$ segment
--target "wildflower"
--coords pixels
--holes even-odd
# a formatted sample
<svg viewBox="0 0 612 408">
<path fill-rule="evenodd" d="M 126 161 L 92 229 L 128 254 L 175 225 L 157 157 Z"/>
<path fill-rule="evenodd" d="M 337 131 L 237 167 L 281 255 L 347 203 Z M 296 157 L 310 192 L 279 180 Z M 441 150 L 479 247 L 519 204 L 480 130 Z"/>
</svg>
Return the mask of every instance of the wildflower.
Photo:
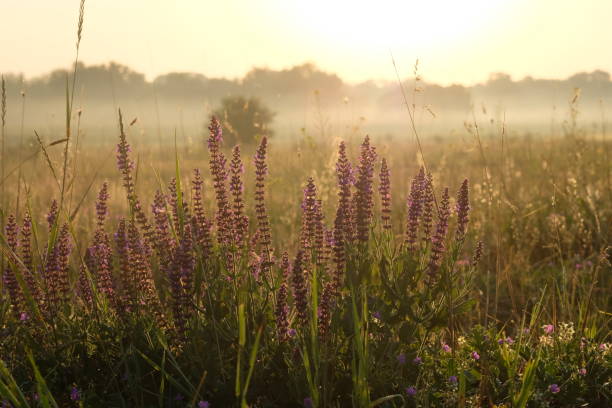
<svg viewBox="0 0 612 408">
<path fill-rule="evenodd" d="M 449 380 L 448 378 L 449 383 L 453 384 L 457 384 L 458 382 L 458 378 L 455 376 L 453 375 L 449 377 Z"/>
<path fill-rule="evenodd" d="M 554 332 L 554 326 L 552 324 L 549 324 L 542 326 L 542 328 L 546 334 L 550 334 Z"/>
<path fill-rule="evenodd" d="M 29 212 L 27 210 L 23 219 L 21 231 L 21 238 L 20 242 L 21 248 L 21 255 L 22 262 L 25 268 L 25 279 L 29 290 L 33 298 L 37 303 L 40 299 L 40 294 L 34 275 L 32 248 L 31 244 L 32 228 L 32 220 Z"/>
<path fill-rule="evenodd" d="M 474 360 L 478 360 L 480 359 L 480 355 L 476 352 L 478 351 L 473 351 L 470 355 Z"/>
<path fill-rule="evenodd" d="M 404 353 L 400 353 L 397 357 L 397 360 L 400 365 L 404 365 L 406 362 L 406 355 Z"/>
<path fill-rule="evenodd" d="M 469 203 L 469 192 L 468 181 L 469 180 L 465 179 L 462 184 L 457 194 L 456 212 L 457 214 L 457 227 L 456 231 L 455 238 L 458 242 L 462 242 L 464 240 L 469 219 L 469 212 L 470 208 Z"/>
<path fill-rule="evenodd" d="M 427 173 L 427 174 L 422 187 L 422 199 L 423 203 L 422 220 L 422 239 L 425 244 L 429 244 L 431 237 L 433 216 L 434 204 L 433 179 L 431 173 Z"/>
<path fill-rule="evenodd" d="M 357 170 L 357 179 L 355 183 L 356 191 L 354 198 L 355 213 L 354 217 L 357 229 L 358 239 L 363 242 L 367 241 L 369 237 L 369 232 L 373 209 L 373 196 L 372 181 L 374 169 L 374 163 L 376 159 L 376 151 L 374 147 L 370 145 L 369 136 L 366 136 L 361 146 L 361 153 Z"/>
<path fill-rule="evenodd" d="M 258 224 L 258 231 L 261 236 L 260 244 L 262 245 L 263 271 L 265 275 L 271 263 L 271 238 L 269 220 L 267 210 L 265 204 L 265 176 L 267 175 L 268 169 L 266 162 L 267 138 L 263 136 L 257 149 L 254 159 L 256 177 L 255 192 L 255 208 Z"/>
<path fill-rule="evenodd" d="M 514 340 L 510 337 L 508 335 L 505 340 L 506 344 L 510 345 L 514 344 Z"/>
<path fill-rule="evenodd" d="M 240 155 L 240 149 L 238 145 L 236 145 L 233 150 L 232 159 L 230 165 L 230 171 L 231 175 L 230 184 L 230 192 L 233 198 L 233 238 L 238 247 L 242 247 L 243 241 L 247 234 L 248 226 L 248 218 L 243 214 L 244 204 L 242 196 L 244 188 L 243 186 L 242 175 L 244 172 L 244 167 Z"/>
<path fill-rule="evenodd" d="M 574 326 L 573 328 L 573 323 L 569 322 L 571 323 L 561 323 L 559 327 L 558 334 L 560 341 L 564 343 L 567 343 L 571 341 L 575 333 Z"/>
<path fill-rule="evenodd" d="M 587 372 L 586 368 L 580 368 L 578 371 L 579 375 L 584 376 L 586 376 Z"/>
<path fill-rule="evenodd" d="M 208 401 L 202 400 L 198 402 L 198 408 L 210 408 L 210 403 Z"/>
<path fill-rule="evenodd" d="M 307 296 L 308 290 L 306 279 L 307 274 L 303 267 L 303 261 L 304 253 L 300 250 L 297 254 L 294 262 L 294 266 L 292 270 L 292 280 L 295 304 L 301 324 L 308 321 L 308 305 L 309 301 Z"/>
<path fill-rule="evenodd" d="M 54 226 L 57 219 L 59 213 L 57 201 L 54 199 L 51 204 L 50 210 L 46 217 L 48 224 L 49 231 L 51 231 Z"/>
<path fill-rule="evenodd" d="M 448 353 L 452 351 L 451 347 L 447 344 L 446 343 L 442 345 L 442 349 L 443 351 Z"/>
<path fill-rule="evenodd" d="M 551 384 L 549 387 L 549 391 L 554 394 L 559 393 L 560 391 L 560 387 L 556 384 Z"/>
<path fill-rule="evenodd" d="M 288 255 L 286 251 L 282 256 L 281 267 L 283 274 L 283 280 L 279 289 L 278 292 L 276 303 L 275 313 L 278 337 L 280 341 L 286 340 L 288 328 L 288 312 L 289 312 L 287 304 L 287 283 L 290 267 Z"/>
<path fill-rule="evenodd" d="M 387 163 L 386 159 L 383 158 L 382 160 L 380 172 L 380 182 L 379 189 L 381 204 L 381 217 L 383 229 L 387 230 L 391 228 L 390 220 L 391 214 L 391 209 L 390 172 Z"/>
<path fill-rule="evenodd" d="M 313 401 L 311 397 L 305 397 L 303 403 L 304 407 L 308 408 L 312 408 L 313 406 Z"/>
<path fill-rule="evenodd" d="M 25 312 L 21 312 L 20 317 L 20 321 L 25 321 L 29 319 L 29 317 L 27 313 Z"/>
<path fill-rule="evenodd" d="M 226 181 L 228 176 L 228 172 L 226 166 L 227 160 L 221 150 L 222 139 L 222 131 L 221 126 L 217 118 L 213 116 L 210 123 L 209 128 L 208 150 L 210 155 L 209 162 L 210 172 L 213 179 L 213 185 L 215 192 L 215 196 L 217 203 L 217 213 L 216 217 L 218 236 L 219 241 L 224 244 L 229 244 L 231 240 L 231 213 L 228 199 L 228 195 Z"/>
<path fill-rule="evenodd" d="M 292 328 L 290 328 L 289 330 L 288 328 L 287 335 L 291 338 L 296 337 L 297 333 L 296 329 Z"/>
<path fill-rule="evenodd" d="M 418 356 L 414 358 L 412 362 L 413 362 L 413 364 L 417 365 L 421 365 L 422 363 L 422 359 Z"/>
<path fill-rule="evenodd" d="M 412 181 L 410 193 L 407 204 L 408 208 L 408 218 L 406 228 L 406 232 L 405 243 L 410 251 L 414 251 L 416 249 L 416 245 L 418 233 L 419 219 L 421 217 L 422 207 L 423 186 L 425 178 L 423 166 L 421 167 L 419 173 L 414 177 Z"/>
<path fill-rule="evenodd" d="M 498 343 L 499 345 L 503 345 L 505 343 L 505 339 L 501 338 L 502 339 L 498 339 Z"/>
<path fill-rule="evenodd" d="M 550 346 L 553 344 L 553 340 L 551 336 L 546 336 L 542 335 L 544 336 L 540 336 L 539 340 L 542 345 L 546 346 Z"/>
<path fill-rule="evenodd" d="M 482 257 L 483 252 L 484 248 L 484 244 L 482 241 L 478 241 L 477 245 L 472 258 L 471 265 L 474 267 L 476 267 L 480 261 Z"/>
<path fill-rule="evenodd" d="M 303 214 L 302 217 L 301 245 L 304 250 L 305 250 L 315 247 L 315 238 L 317 226 L 316 214 L 317 210 L 317 190 L 312 177 L 308 177 L 306 186 L 303 191 L 303 200 L 301 206 Z M 316 246 L 317 253 L 320 253 L 321 248 Z"/>
<path fill-rule="evenodd" d="M 449 205 L 449 197 L 448 188 L 446 188 L 443 193 L 438 216 L 438 221 L 434 235 L 432 238 L 431 254 L 428 266 L 428 273 L 432 279 L 438 270 L 442 256 L 445 251 L 445 246 L 444 242 L 448 228 L 448 219 L 450 214 Z"/>
<path fill-rule="evenodd" d="M 322 338 L 326 338 L 331 318 L 332 309 L 334 301 L 333 300 L 333 296 L 335 291 L 333 282 L 327 282 L 324 287 L 319 306 L 318 313 L 318 324 L 319 332 Z"/>
<path fill-rule="evenodd" d="M 417 390 L 416 387 L 412 386 L 408 387 L 407 386 L 406 391 L 405 389 L 407 395 L 413 397 L 417 394 Z"/>
<path fill-rule="evenodd" d="M 76 401 L 80 400 L 81 396 L 80 392 L 76 386 L 73 386 L 70 393 L 70 398 L 71 400 Z"/>
<path fill-rule="evenodd" d="M 378 311 L 376 311 L 372 313 L 372 315 L 375 319 L 380 320 L 381 318 L 381 313 Z"/>
<path fill-rule="evenodd" d="M 14 271 L 9 264 L 4 275 L 4 282 L 9 294 L 11 303 L 16 316 L 19 316 L 19 310 L 21 306 L 23 298 L 21 290 Z M 17 252 L 18 240 L 18 227 L 15 216 L 11 214 L 8 218 L 5 230 L 6 241 L 10 250 L 13 252 Z"/>
</svg>

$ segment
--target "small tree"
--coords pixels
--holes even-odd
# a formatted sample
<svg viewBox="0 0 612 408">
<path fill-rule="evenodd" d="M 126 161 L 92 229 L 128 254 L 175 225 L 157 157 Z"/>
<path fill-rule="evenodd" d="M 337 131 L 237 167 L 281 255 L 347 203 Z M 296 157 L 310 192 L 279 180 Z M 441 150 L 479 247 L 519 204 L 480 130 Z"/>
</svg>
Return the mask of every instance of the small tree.
<svg viewBox="0 0 612 408">
<path fill-rule="evenodd" d="M 247 98 L 240 96 L 224 98 L 221 102 L 221 107 L 213 113 L 222 123 L 224 130 L 224 138 L 230 146 L 237 143 L 252 144 L 264 135 L 270 137 L 273 133 L 271 126 L 275 113 L 268 108 L 257 98 Z"/>
</svg>

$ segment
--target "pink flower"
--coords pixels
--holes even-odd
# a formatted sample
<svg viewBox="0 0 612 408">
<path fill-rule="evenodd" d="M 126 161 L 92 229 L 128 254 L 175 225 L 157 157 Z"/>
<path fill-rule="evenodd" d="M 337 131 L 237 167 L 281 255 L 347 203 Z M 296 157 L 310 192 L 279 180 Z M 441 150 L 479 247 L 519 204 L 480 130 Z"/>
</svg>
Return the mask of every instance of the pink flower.
<svg viewBox="0 0 612 408">
<path fill-rule="evenodd" d="M 478 360 L 480 359 L 480 355 L 475 351 L 474 350 L 471 354 L 471 356 L 474 360 Z"/>
<path fill-rule="evenodd" d="M 580 368 L 578 371 L 579 375 L 584 376 L 586 376 L 587 372 L 586 368 Z"/>
<path fill-rule="evenodd" d="M 550 334 L 554 332 L 554 326 L 552 324 L 549 324 L 542 326 L 543 329 L 546 334 Z"/>
<path fill-rule="evenodd" d="M 443 344 L 442 346 L 442 350 L 445 352 L 451 352 L 452 349 L 451 348 L 448 344 Z"/>
</svg>

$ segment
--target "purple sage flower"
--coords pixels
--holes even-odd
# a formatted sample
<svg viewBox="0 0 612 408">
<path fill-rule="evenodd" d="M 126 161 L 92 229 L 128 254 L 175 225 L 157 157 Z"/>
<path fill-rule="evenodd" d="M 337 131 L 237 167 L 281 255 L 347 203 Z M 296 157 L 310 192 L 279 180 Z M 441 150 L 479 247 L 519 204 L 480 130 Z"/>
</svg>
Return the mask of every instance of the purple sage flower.
<svg viewBox="0 0 612 408">
<path fill-rule="evenodd" d="M 391 217 L 391 191 L 390 172 L 385 157 L 382 160 L 379 178 L 380 178 L 379 190 L 381 205 L 381 215 L 382 225 L 383 229 L 387 230 L 391 229 L 391 225 L 390 221 Z"/>
<path fill-rule="evenodd" d="M 408 217 L 406 227 L 406 232 L 405 243 L 410 251 L 416 250 L 416 246 L 418 235 L 419 220 L 421 216 L 423 204 L 423 201 L 425 177 L 424 168 L 421 167 L 418 174 L 414 177 L 412 181 L 410 193 L 407 204 L 408 210 Z"/>
<path fill-rule="evenodd" d="M 81 395 L 80 392 L 76 386 L 73 386 L 70 393 L 70 399 L 74 401 L 77 401 L 81 399 Z"/>
<path fill-rule="evenodd" d="M 371 146 L 369 136 L 366 136 L 361 146 L 361 152 L 359 162 L 357 169 L 357 179 L 355 183 L 356 193 L 353 198 L 354 206 L 354 222 L 357 228 L 357 237 L 359 241 L 364 242 L 368 240 L 371 221 L 372 217 L 373 201 L 373 193 L 372 182 L 374 170 L 374 164 L 377 155 L 375 147 Z"/>
<path fill-rule="evenodd" d="M 469 220 L 469 212 L 470 208 L 469 203 L 469 190 L 468 181 L 469 180 L 465 179 L 462 184 L 457 194 L 456 210 L 457 218 L 457 227 L 456 231 L 455 238 L 458 242 L 463 242 L 466 233 L 467 227 Z"/>
</svg>

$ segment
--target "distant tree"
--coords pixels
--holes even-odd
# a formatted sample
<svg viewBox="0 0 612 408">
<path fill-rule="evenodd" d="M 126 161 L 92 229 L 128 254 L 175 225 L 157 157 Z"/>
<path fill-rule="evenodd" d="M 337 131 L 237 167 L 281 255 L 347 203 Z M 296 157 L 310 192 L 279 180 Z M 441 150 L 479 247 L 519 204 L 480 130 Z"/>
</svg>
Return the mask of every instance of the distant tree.
<svg viewBox="0 0 612 408">
<path fill-rule="evenodd" d="M 262 136 L 271 136 L 273 133 L 271 126 L 275 113 L 265 106 L 259 99 L 254 97 L 247 99 L 241 96 L 224 98 L 221 102 L 221 106 L 213 113 L 221 121 L 224 131 L 224 138 L 230 146 L 238 143 L 247 144 L 253 144 Z"/>
</svg>

